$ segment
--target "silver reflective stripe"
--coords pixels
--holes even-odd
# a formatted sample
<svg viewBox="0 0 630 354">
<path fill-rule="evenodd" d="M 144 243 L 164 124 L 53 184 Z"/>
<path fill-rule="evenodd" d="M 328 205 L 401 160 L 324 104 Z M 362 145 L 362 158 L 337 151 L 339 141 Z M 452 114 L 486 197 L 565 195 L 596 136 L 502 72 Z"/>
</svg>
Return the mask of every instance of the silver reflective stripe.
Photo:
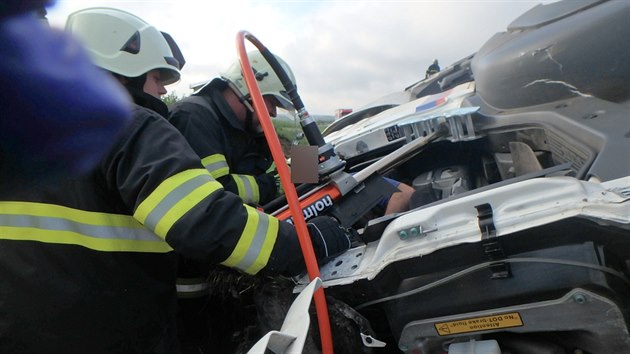
<svg viewBox="0 0 630 354">
<path fill-rule="evenodd" d="M 178 298 L 197 298 L 204 297 L 208 295 L 209 285 L 205 278 L 178 278 L 176 281 L 176 286 L 177 294 Z"/>
<path fill-rule="evenodd" d="M 199 187 L 210 181 L 213 181 L 212 177 L 206 174 L 202 174 L 187 181 L 176 187 L 153 208 L 144 221 L 144 225 L 153 230 L 155 230 L 158 224 L 162 219 L 175 205 L 192 192 Z"/>
<path fill-rule="evenodd" d="M 257 203 L 259 202 L 256 191 L 258 187 L 253 185 L 255 182 L 252 176 L 234 174 L 232 175 L 235 179 L 239 188 L 239 194 L 243 200 L 247 203 Z"/>
<path fill-rule="evenodd" d="M 237 268 L 249 274 L 256 274 L 267 265 L 270 256 L 276 242 L 279 230 L 279 220 L 267 214 L 265 214 L 245 204 L 246 211 L 248 215 L 246 224 L 233 251 L 227 259 L 220 263 L 224 265 L 233 268 Z"/>
<path fill-rule="evenodd" d="M 164 241 L 152 232 L 143 227 L 134 220 L 138 227 L 111 226 L 107 225 L 92 225 L 61 218 L 40 216 L 24 215 L 0 214 L 0 225 L 10 227 L 35 228 L 44 230 L 59 231 L 68 231 L 77 233 L 86 236 L 103 239 L 115 239 L 141 241 L 163 242 Z M 133 218 L 129 217 L 130 221 Z"/>
<path fill-rule="evenodd" d="M 212 172 L 223 168 L 230 168 L 225 160 L 220 160 L 222 161 L 217 161 L 203 166 L 209 171 L 212 173 Z"/>
<path fill-rule="evenodd" d="M 51 244 L 77 245 L 98 251 L 109 252 L 131 252 L 166 253 L 174 251 L 164 240 L 146 228 L 130 215 L 114 214 L 81 210 L 53 204 L 11 201 L 0 201 L 0 239 L 20 241 L 34 241 Z"/>
<path fill-rule="evenodd" d="M 267 237 L 269 221 L 269 217 L 261 212 L 256 211 L 259 215 L 258 223 L 253 238 L 245 255 L 241 261 L 236 265 L 236 267 L 243 270 L 247 270 L 251 266 L 252 266 L 258 257 L 260 252 L 263 248 L 264 243 Z"/>
<path fill-rule="evenodd" d="M 209 288 L 208 284 L 206 283 L 200 283 L 198 284 L 177 284 L 176 287 L 178 293 L 195 293 L 206 292 Z"/>
<path fill-rule="evenodd" d="M 225 176 L 229 174 L 229 166 L 226 161 L 224 156 L 220 154 L 214 154 L 216 155 L 211 155 L 202 159 L 202 163 L 204 167 L 208 170 L 215 179 Z"/>
</svg>

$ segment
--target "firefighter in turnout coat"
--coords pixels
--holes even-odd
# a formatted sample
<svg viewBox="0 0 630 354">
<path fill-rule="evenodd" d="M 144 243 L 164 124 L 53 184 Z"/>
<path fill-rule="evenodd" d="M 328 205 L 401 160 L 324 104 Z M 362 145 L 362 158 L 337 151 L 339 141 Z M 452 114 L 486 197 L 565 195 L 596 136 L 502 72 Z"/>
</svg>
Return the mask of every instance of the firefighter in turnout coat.
<svg viewBox="0 0 630 354">
<path fill-rule="evenodd" d="M 277 188 L 274 176 L 266 172 L 273 161 L 259 122 L 258 117 L 251 104 L 247 87 L 241 72 L 240 61 L 236 60 L 221 76 L 208 82 L 194 94 L 174 104 L 169 115 L 169 121 L 179 129 L 202 159 L 204 165 L 215 179 L 223 184 L 225 189 L 239 195 L 246 203 L 264 205 L 276 197 Z M 258 84 L 270 116 L 275 117 L 277 113 L 277 107 L 292 110 L 292 105 L 278 77 L 262 55 L 256 50 L 247 54 L 256 74 Z M 275 56 L 291 80 L 295 85 L 295 78 L 289 66 L 280 58 Z"/>
<path fill-rule="evenodd" d="M 304 268 L 294 227 L 243 204 L 238 196 L 226 192 L 204 167 L 185 139 L 158 111 L 166 112 L 158 97 L 166 92 L 163 86 L 178 81 L 180 65 L 175 57 L 178 51 L 170 38 L 134 15 L 114 9 L 95 8 L 78 11 L 69 16 L 66 29 L 82 41 L 97 66 L 113 74 L 129 91 L 137 104 L 133 108 L 133 120 L 113 144 L 112 148 L 91 172 L 55 183 L 23 184 L 15 183 L 0 194 L 0 339 L 0 353 L 178 353 L 175 329 L 177 253 L 208 264 L 221 264 L 250 274 L 263 273 L 297 274 Z M 348 233 L 331 218 L 313 221 L 320 231 L 311 234 L 318 259 L 342 252 L 349 247 Z"/>
</svg>

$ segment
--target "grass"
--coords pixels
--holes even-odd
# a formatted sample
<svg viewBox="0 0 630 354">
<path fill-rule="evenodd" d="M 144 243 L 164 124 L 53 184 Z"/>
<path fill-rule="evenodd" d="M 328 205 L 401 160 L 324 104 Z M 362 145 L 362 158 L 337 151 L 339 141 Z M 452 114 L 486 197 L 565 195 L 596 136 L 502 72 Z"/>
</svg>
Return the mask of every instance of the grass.
<svg viewBox="0 0 630 354">
<path fill-rule="evenodd" d="M 280 140 L 284 139 L 293 143 L 296 139 L 296 134 L 303 132 L 299 122 L 295 122 L 284 120 L 273 120 L 274 127 Z M 317 124 L 321 132 L 329 123 L 317 123 Z M 305 138 L 301 138 L 303 139 L 298 140 L 298 145 L 307 145 L 308 143 Z"/>
</svg>

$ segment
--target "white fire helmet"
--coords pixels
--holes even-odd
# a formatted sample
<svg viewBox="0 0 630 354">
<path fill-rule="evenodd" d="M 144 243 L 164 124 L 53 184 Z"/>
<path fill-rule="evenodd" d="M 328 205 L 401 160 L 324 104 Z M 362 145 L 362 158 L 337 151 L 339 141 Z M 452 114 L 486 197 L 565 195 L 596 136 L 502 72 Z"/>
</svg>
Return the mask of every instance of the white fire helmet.
<svg viewBox="0 0 630 354">
<path fill-rule="evenodd" d="M 279 78 L 271 66 L 258 50 L 247 52 L 250 64 L 256 77 L 257 83 L 262 95 L 273 95 L 279 102 L 284 109 L 291 110 L 295 109 L 286 91 Z M 244 79 L 240 61 L 237 59 L 225 72 L 221 73 L 221 78 L 231 83 L 233 86 L 243 98 L 250 99 L 250 94 Z M 295 77 L 292 71 L 286 62 L 275 54 L 275 57 L 285 71 L 290 80 L 295 87 L 296 84 Z"/>
<path fill-rule="evenodd" d="M 131 78 L 140 76 L 152 70 L 160 70 L 162 83 L 168 85 L 178 81 L 180 77 L 179 70 L 183 64 L 176 59 L 170 45 L 174 45 L 178 55 L 180 53 L 174 41 L 168 42 L 163 33 L 136 16 L 121 10 L 109 8 L 89 8 L 69 14 L 66 24 L 66 30 L 79 39 L 85 46 L 92 59 L 97 66 L 114 73 Z"/>
</svg>

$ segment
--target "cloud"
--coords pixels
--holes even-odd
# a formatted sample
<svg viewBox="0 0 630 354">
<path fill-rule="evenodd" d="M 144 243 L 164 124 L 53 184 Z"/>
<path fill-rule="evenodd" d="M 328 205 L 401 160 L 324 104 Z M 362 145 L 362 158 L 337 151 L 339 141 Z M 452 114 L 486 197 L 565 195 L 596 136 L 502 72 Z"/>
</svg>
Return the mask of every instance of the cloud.
<svg viewBox="0 0 630 354">
<path fill-rule="evenodd" d="M 512 20 L 541 1 L 473 0 L 341 1 L 265 1 L 237 0 L 213 2 L 192 0 L 132 1 L 60 0 L 48 11 L 51 24 L 61 26 L 70 12 L 83 8 L 97 6 L 116 7 L 133 13 L 162 30 L 170 33 L 177 41 L 187 60 L 180 83 L 168 88 L 180 95 L 190 94 L 189 85 L 214 77 L 236 58 L 236 33 L 241 30 L 249 31 L 274 53 L 284 58 L 291 66 L 297 78 L 298 90 L 308 110 L 313 114 L 332 114 L 336 108 L 357 108 L 392 92 L 400 90 L 423 77 L 427 67 L 436 57 L 444 67 L 474 52 L 496 32 L 503 31 Z"/>
</svg>

